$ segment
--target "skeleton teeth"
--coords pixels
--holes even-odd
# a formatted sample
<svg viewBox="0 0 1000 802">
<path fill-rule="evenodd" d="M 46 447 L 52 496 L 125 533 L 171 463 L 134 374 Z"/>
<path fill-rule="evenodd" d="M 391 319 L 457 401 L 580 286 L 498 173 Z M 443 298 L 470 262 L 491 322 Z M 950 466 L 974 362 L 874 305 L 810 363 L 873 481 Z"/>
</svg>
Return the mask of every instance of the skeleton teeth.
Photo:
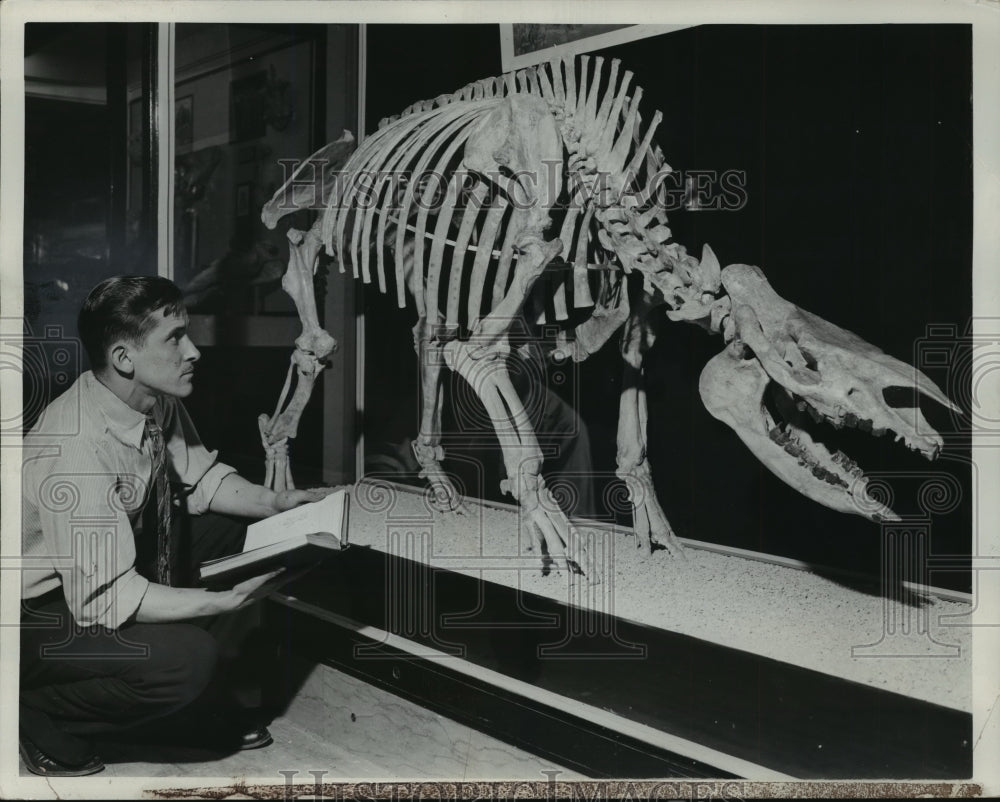
<svg viewBox="0 0 1000 802">
<path fill-rule="evenodd" d="M 863 476 L 863 472 L 857 463 L 841 451 L 837 451 L 833 456 L 833 462 L 842 469 L 846 473 L 854 477 L 858 477 Z M 841 481 L 838 476 L 838 482 Z"/>
<path fill-rule="evenodd" d="M 858 428 L 862 431 L 870 433 L 872 430 L 872 420 L 862 419 L 858 423 Z"/>
<path fill-rule="evenodd" d="M 778 445 L 783 446 L 789 441 L 789 436 L 784 430 L 778 427 L 774 427 L 769 433 L 770 439 Z"/>
<path fill-rule="evenodd" d="M 847 483 L 833 472 L 827 470 L 820 466 L 816 466 L 811 470 L 814 476 L 830 484 L 842 487 L 848 487 Z"/>
<path fill-rule="evenodd" d="M 807 406 L 807 410 L 810 416 L 815 422 L 819 422 L 823 421 L 824 417 L 816 410 L 811 406 Z"/>
<path fill-rule="evenodd" d="M 858 418 L 852 413 L 848 412 L 843 417 L 843 421 L 844 425 L 853 427 L 857 426 L 858 422 Z"/>
<path fill-rule="evenodd" d="M 768 432 L 769 440 L 782 447 L 785 452 L 796 459 L 798 465 L 807 470 L 816 478 L 838 487 L 848 488 L 848 483 L 837 473 L 816 462 L 809 450 L 804 447 L 796 435 L 796 430 L 786 423 L 781 423 L 771 427 Z M 854 479 L 861 480 L 863 476 L 863 472 L 857 464 L 843 452 L 838 450 L 831 457 L 833 463 Z M 812 411 L 812 407 L 806 407 Z"/>
</svg>

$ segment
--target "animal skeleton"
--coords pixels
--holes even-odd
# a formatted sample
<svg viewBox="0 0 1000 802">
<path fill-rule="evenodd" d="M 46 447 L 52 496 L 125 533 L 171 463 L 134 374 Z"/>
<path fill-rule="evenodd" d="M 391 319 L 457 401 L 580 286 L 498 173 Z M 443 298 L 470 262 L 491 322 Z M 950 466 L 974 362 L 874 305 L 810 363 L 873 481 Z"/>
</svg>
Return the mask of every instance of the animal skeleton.
<svg viewBox="0 0 1000 802">
<path fill-rule="evenodd" d="M 259 418 L 270 480 L 291 482 L 285 449 L 331 341 L 317 324 L 311 279 L 320 246 L 369 284 L 374 270 L 381 293 L 394 292 L 401 308 L 411 296 L 419 313 L 414 335 L 422 372 L 422 423 L 413 451 L 436 495 L 454 509 L 460 500 L 441 466 L 441 369 L 446 366 L 470 383 L 492 418 L 501 442 L 508 479 L 502 486 L 518 500 L 524 520 L 547 555 L 598 579 L 575 528 L 553 500 L 540 473 L 542 454 L 505 368 L 509 330 L 533 292 L 550 292 L 551 305 L 563 328 L 551 354 L 583 361 L 621 328 L 625 371 L 618 430 L 617 473 L 628 486 L 638 544 L 650 550 L 655 542 L 677 553 L 681 548 L 655 496 L 646 450 L 646 403 L 642 380 L 644 356 L 652 342 L 649 314 L 662 306 L 670 320 L 691 322 L 722 336 L 726 347 L 703 368 L 698 389 L 709 413 L 729 425 L 775 476 L 826 507 L 879 519 L 897 519 L 893 512 L 866 492 L 866 477 L 846 455 L 831 452 L 805 432 L 803 410 L 836 426 L 857 426 L 876 435 L 891 431 L 909 447 L 933 459 L 944 442 L 916 408 L 892 408 L 882 398 L 887 387 L 908 387 L 955 411 L 959 410 L 926 376 L 850 333 L 780 298 L 757 267 L 735 264 L 723 269 L 707 244 L 698 260 L 673 240 L 657 190 L 669 169 L 652 137 L 663 116 L 657 111 L 645 128 L 639 115 L 640 87 L 629 93 L 632 75 L 614 59 L 605 73 L 603 59 L 582 56 L 475 82 L 456 92 L 415 104 L 386 121 L 341 165 L 354 141 L 348 134 L 313 156 L 264 208 L 263 219 L 271 227 L 286 213 L 315 202 L 324 210 L 308 232 L 290 231 L 291 259 L 283 285 L 295 300 L 305 325 L 292 359 L 299 381 L 288 410 Z M 563 266 L 562 281 L 539 283 L 539 277 L 555 263 Z M 628 277 L 641 277 L 641 291 L 629 296 Z"/>
</svg>

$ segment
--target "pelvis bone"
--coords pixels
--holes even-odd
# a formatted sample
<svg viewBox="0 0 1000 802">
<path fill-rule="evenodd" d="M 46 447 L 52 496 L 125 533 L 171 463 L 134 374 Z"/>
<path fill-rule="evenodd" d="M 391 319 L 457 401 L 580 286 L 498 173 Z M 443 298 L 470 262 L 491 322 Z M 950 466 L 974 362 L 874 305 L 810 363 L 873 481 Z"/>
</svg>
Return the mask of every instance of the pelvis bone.
<svg viewBox="0 0 1000 802">
<path fill-rule="evenodd" d="M 890 356 L 854 334 L 800 308 L 778 296 L 758 268 L 745 265 L 731 265 L 722 272 L 722 282 L 732 304 L 728 346 L 705 366 L 700 378 L 699 391 L 709 413 L 732 428 L 763 464 L 790 486 L 819 503 L 839 511 L 864 515 L 875 520 L 899 520 L 893 511 L 868 494 L 865 474 L 848 455 L 829 449 L 814 435 L 825 423 L 837 428 L 856 427 L 875 436 L 889 435 L 932 460 L 942 448 L 942 438 L 926 420 L 916 404 L 919 393 L 955 411 L 960 411 L 924 373 Z M 884 394 L 891 388 L 906 388 L 914 406 L 891 407 Z"/>
</svg>

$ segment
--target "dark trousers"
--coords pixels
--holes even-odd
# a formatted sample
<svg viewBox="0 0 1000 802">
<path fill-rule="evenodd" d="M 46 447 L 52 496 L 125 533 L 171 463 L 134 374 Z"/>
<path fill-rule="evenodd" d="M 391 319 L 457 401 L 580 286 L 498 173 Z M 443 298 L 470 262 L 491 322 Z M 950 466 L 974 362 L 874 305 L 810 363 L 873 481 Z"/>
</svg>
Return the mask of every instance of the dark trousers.
<svg viewBox="0 0 1000 802">
<path fill-rule="evenodd" d="M 209 706 L 252 709 L 260 706 L 262 657 L 267 653 L 266 639 L 261 635 L 258 604 L 234 613 L 175 623 L 127 624 L 114 631 L 99 627 L 81 628 L 74 623 L 60 588 L 38 599 L 24 601 L 21 619 L 21 733 L 55 758 L 79 763 L 91 749 L 79 736 L 123 730 L 173 713 L 200 699 L 199 709 Z M 241 551 L 248 521 L 211 513 L 200 516 L 178 516 L 174 530 L 188 546 L 183 549 L 181 572 L 191 579 L 194 566 L 205 560 Z"/>
</svg>

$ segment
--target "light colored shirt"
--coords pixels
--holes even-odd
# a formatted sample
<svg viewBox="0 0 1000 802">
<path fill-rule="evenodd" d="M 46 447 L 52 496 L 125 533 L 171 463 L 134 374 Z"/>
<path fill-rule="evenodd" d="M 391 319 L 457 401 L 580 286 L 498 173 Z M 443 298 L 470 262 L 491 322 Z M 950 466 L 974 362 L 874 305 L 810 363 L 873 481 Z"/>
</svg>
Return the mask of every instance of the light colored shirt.
<svg viewBox="0 0 1000 802">
<path fill-rule="evenodd" d="M 22 468 L 22 599 L 35 598 L 61 585 L 69 608 L 79 626 L 99 625 L 115 630 L 135 614 L 150 583 L 136 572 L 135 534 L 152 486 L 152 449 L 145 431 L 146 416 L 128 406 L 88 371 L 42 412 L 39 420 L 25 438 Z M 195 515 L 206 511 L 223 478 L 236 470 L 217 461 L 217 452 L 205 449 L 183 404 L 174 397 L 158 398 L 152 414 L 163 430 L 170 482 L 183 485 L 188 510 Z M 140 533 L 140 537 L 156 537 L 156 533 Z"/>
</svg>

